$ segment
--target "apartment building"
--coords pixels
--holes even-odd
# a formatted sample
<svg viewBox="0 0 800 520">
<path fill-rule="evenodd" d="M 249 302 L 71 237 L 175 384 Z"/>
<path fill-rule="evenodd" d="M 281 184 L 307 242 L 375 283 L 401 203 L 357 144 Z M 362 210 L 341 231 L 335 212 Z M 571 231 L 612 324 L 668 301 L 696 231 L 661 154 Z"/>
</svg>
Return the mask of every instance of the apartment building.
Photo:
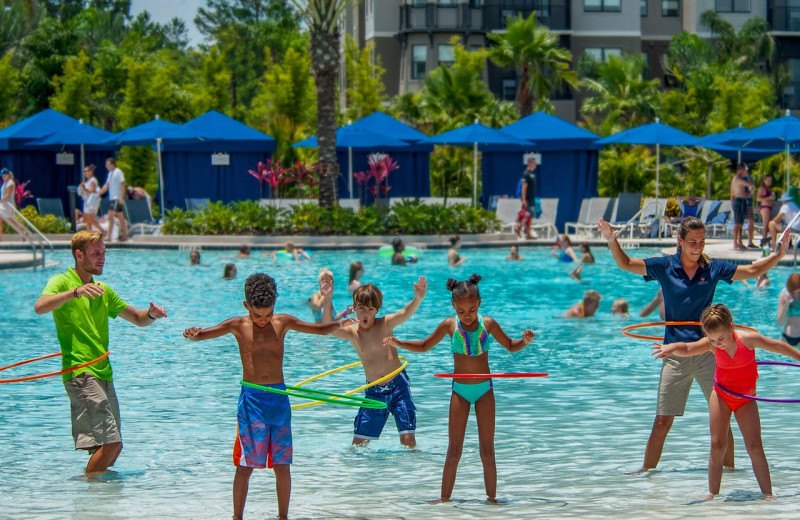
<svg viewBox="0 0 800 520">
<path fill-rule="evenodd" d="M 573 53 L 573 66 L 584 54 L 603 60 L 614 54 L 641 52 L 646 55 L 651 77 L 662 77 L 661 58 L 675 34 L 685 31 L 707 37 L 711 35 L 699 19 L 704 11 L 714 10 L 739 29 L 749 17 L 759 17 L 769 20 L 779 47 L 779 61 L 787 63 L 797 81 L 784 93 L 782 105 L 792 108 L 800 108 L 800 0 L 364 0 L 343 23 L 344 29 L 362 45 L 372 41 L 386 71 L 384 79 L 387 94 L 391 96 L 421 89 L 425 75 L 439 66 L 454 61 L 451 37 L 457 36 L 468 49 L 490 45 L 486 34 L 504 31 L 508 16 L 536 14 L 537 21 L 559 36 L 562 45 Z M 501 98 L 514 100 L 518 79 L 518 71 L 496 67 L 489 62 L 484 79 L 491 91 Z M 572 120 L 576 118 L 579 103 L 569 91 L 554 95 L 557 116 Z"/>
</svg>

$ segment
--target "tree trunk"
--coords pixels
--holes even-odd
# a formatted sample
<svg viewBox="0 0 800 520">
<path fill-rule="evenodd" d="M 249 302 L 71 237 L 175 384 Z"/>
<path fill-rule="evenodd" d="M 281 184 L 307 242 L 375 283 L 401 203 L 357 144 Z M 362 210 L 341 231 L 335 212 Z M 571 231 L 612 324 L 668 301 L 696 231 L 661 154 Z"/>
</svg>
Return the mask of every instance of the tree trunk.
<svg viewBox="0 0 800 520">
<path fill-rule="evenodd" d="M 337 199 L 336 192 L 336 186 L 339 170 L 336 154 L 336 122 L 335 118 L 336 104 L 336 83 L 338 78 L 340 53 L 339 48 L 340 35 L 337 28 L 333 33 L 321 32 L 312 30 L 310 43 L 312 68 L 315 78 L 317 98 L 317 133 L 319 160 L 319 203 L 320 207 L 332 208 Z"/>
<path fill-rule="evenodd" d="M 520 117 L 525 117 L 531 114 L 533 110 L 533 94 L 532 96 L 529 80 L 529 68 L 527 64 L 523 64 L 521 68 L 520 80 L 516 96 L 516 101 L 520 113 Z"/>
</svg>

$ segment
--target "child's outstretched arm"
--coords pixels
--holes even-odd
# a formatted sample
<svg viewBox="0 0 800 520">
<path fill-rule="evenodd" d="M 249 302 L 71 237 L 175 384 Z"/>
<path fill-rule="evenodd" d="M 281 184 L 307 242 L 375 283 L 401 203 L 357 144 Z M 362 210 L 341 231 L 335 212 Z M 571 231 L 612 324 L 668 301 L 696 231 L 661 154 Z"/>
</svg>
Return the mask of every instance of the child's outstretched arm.
<svg viewBox="0 0 800 520">
<path fill-rule="evenodd" d="M 455 318 L 448 318 L 439 324 L 433 333 L 429 337 L 424 340 L 410 341 L 401 341 L 393 336 L 387 337 L 383 339 L 384 346 L 391 346 L 396 348 L 400 348 L 414 352 L 425 352 L 431 349 L 443 339 L 445 335 L 452 334 L 454 329 L 454 322 Z"/>
<path fill-rule="evenodd" d="M 518 352 L 532 342 L 536 333 L 529 329 L 524 330 L 523 333 L 522 339 L 518 340 L 513 340 L 506 334 L 498 323 L 493 319 L 487 316 L 484 316 L 484 325 L 488 333 L 502 346 L 511 352 Z"/>
<path fill-rule="evenodd" d="M 688 343 L 682 342 L 676 342 L 668 344 L 663 344 L 654 343 L 652 347 L 652 354 L 656 359 L 665 358 L 672 354 L 683 357 L 698 355 L 709 351 L 713 348 L 710 341 L 705 337 L 697 341 Z"/>
<path fill-rule="evenodd" d="M 216 338 L 235 331 L 239 322 L 240 318 L 230 318 L 215 326 L 204 329 L 200 327 L 192 327 L 185 329 L 183 335 L 184 337 L 193 341 L 198 341 Z"/>
<path fill-rule="evenodd" d="M 740 338 L 746 345 L 752 348 L 755 347 L 789 357 L 800 362 L 800 351 L 788 344 L 782 341 L 760 335 L 756 333 L 740 333 Z"/>
<path fill-rule="evenodd" d="M 386 323 L 389 328 L 393 328 L 398 326 L 408 320 L 418 309 L 426 294 L 427 288 L 427 279 L 422 275 L 417 282 L 413 284 L 414 298 L 402 309 L 386 316 Z"/>
<path fill-rule="evenodd" d="M 340 328 L 349 326 L 356 323 L 356 318 L 351 318 L 341 321 L 335 321 L 319 324 L 315 324 L 302 321 L 293 316 L 287 315 L 283 315 L 281 318 L 285 330 L 293 330 L 299 332 L 308 334 L 327 335 Z"/>
</svg>

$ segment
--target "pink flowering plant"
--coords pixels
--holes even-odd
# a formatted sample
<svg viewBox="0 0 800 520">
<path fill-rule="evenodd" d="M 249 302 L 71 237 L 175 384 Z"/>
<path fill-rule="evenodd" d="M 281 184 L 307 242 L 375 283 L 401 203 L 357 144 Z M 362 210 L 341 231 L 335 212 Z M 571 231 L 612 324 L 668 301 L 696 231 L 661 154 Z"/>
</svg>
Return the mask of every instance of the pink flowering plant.
<svg viewBox="0 0 800 520">
<path fill-rule="evenodd" d="M 391 187 L 388 183 L 388 176 L 390 172 L 400 169 L 397 162 L 393 161 L 390 155 L 387 154 L 381 157 L 377 155 L 370 155 L 368 159 L 369 169 L 365 172 L 355 172 L 353 175 L 355 180 L 359 187 L 359 198 L 362 204 L 365 205 L 365 191 L 370 193 L 379 205 L 380 199 L 386 197 Z"/>
<path fill-rule="evenodd" d="M 274 161 L 268 158 L 266 162 L 259 162 L 256 171 L 252 170 L 248 170 L 249 174 L 256 178 L 259 182 L 260 188 L 260 198 L 263 198 L 263 187 L 265 183 L 270 187 L 270 198 L 276 198 L 278 195 L 278 190 L 283 180 L 286 169 L 282 167 L 280 159 Z"/>
<path fill-rule="evenodd" d="M 295 193 L 299 203 L 300 199 L 304 199 L 312 197 L 314 188 L 318 183 L 316 176 L 317 170 L 315 165 L 309 168 L 305 163 L 298 161 L 288 169 L 287 169 L 283 175 L 282 181 L 283 185 L 289 184 L 293 184 L 295 188 Z"/>
<path fill-rule="evenodd" d="M 16 207 L 21 208 L 24 201 L 30 198 L 33 198 L 33 194 L 28 190 L 26 188 L 30 181 L 29 180 L 22 183 L 18 183 L 16 186 L 15 199 Z"/>
</svg>

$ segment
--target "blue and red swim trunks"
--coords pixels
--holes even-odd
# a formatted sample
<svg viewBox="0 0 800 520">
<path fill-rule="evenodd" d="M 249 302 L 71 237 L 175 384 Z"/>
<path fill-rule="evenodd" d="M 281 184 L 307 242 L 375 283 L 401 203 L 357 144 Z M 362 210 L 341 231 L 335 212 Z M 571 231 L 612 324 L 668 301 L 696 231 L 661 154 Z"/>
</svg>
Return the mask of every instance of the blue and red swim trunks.
<svg viewBox="0 0 800 520">
<path fill-rule="evenodd" d="M 293 451 L 291 428 L 291 411 L 288 396 L 242 386 L 240 395 L 237 415 L 238 423 L 237 434 L 234 447 L 233 458 L 234 465 L 253 468 L 271 468 L 276 464 L 291 464 Z M 264 385 L 285 391 L 285 384 Z"/>
</svg>

